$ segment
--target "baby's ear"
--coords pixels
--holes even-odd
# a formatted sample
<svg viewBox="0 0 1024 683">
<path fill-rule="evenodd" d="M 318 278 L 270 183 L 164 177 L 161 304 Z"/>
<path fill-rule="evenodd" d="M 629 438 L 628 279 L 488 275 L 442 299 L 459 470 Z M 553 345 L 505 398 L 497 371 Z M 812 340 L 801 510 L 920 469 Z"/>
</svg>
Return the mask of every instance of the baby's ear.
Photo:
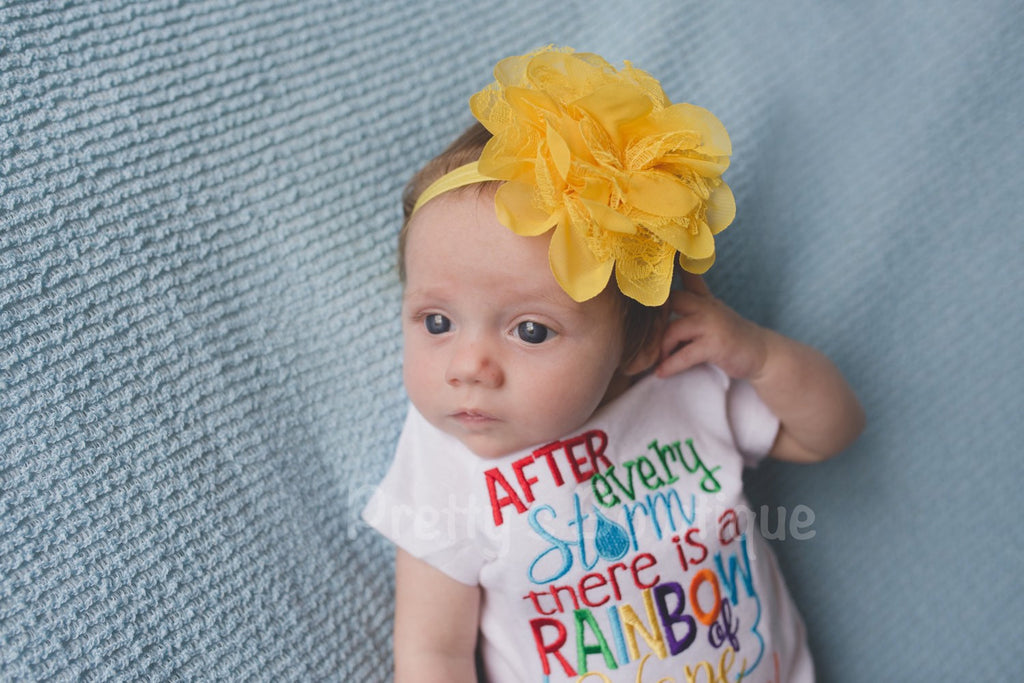
<svg viewBox="0 0 1024 683">
<path fill-rule="evenodd" d="M 631 359 L 625 359 L 621 368 L 622 373 L 628 376 L 638 375 L 650 369 L 660 360 L 661 350 L 661 341 L 668 323 L 670 311 L 668 306 L 664 305 L 660 308 L 646 339 Z"/>
</svg>

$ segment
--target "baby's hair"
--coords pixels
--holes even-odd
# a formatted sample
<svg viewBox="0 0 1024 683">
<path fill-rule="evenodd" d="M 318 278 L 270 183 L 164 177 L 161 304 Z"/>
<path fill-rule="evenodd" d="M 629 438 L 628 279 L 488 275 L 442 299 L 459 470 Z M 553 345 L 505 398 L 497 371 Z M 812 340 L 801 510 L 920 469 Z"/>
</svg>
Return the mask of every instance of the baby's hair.
<svg viewBox="0 0 1024 683">
<path fill-rule="evenodd" d="M 420 195 L 434 182 L 454 169 L 479 159 L 491 135 L 483 125 L 476 121 L 438 155 L 426 163 L 407 183 L 402 193 L 403 221 L 399 236 L 398 255 L 398 274 L 403 285 L 406 279 L 405 258 L 409 225 L 414 206 Z M 624 342 L 622 367 L 629 365 L 650 343 L 654 343 L 662 321 L 667 317 L 665 307 L 649 307 L 621 294 L 614 283 L 609 283 L 615 288 L 624 323 Z M 476 183 L 455 189 L 450 192 L 494 192 L 502 181 Z"/>
</svg>

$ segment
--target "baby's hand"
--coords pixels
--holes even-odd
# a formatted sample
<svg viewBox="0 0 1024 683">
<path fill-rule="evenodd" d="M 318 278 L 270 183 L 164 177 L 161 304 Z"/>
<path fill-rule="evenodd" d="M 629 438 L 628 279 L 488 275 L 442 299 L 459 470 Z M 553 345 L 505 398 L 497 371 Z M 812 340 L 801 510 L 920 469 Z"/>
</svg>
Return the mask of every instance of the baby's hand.
<svg viewBox="0 0 1024 683">
<path fill-rule="evenodd" d="M 748 380 L 760 398 L 780 421 L 780 429 L 770 453 L 777 458 L 799 462 L 817 462 L 836 454 L 853 442 L 864 427 L 864 412 L 852 390 L 834 364 L 826 357 L 814 349 L 748 321 L 714 298 L 698 276 L 684 276 L 685 291 L 672 293 L 669 309 L 679 317 L 669 322 L 662 339 L 662 358 L 656 373 L 665 377 L 703 362 L 713 363 L 733 378 Z"/>
<path fill-rule="evenodd" d="M 656 373 L 663 377 L 679 373 L 696 365 L 707 362 L 717 366 L 734 379 L 754 379 L 763 368 L 767 357 L 766 330 L 741 316 L 712 295 L 700 275 L 683 274 L 685 290 L 673 292 L 670 298 L 670 309 L 675 317 L 668 324 L 662 338 L 661 357 Z"/>
</svg>

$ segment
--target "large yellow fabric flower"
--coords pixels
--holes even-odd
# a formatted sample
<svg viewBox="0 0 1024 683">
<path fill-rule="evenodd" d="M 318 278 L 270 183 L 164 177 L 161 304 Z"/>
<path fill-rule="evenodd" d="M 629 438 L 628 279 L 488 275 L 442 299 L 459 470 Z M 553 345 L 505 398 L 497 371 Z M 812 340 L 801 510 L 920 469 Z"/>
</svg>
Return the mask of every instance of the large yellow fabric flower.
<svg viewBox="0 0 1024 683">
<path fill-rule="evenodd" d="M 540 235 L 554 227 L 548 256 L 555 277 L 568 294 L 579 302 L 601 293 L 614 270 L 620 291 L 647 306 L 661 305 L 668 297 L 676 251 L 685 270 L 702 274 L 715 262 L 714 236 L 730 224 L 736 212 L 732 192 L 720 177 L 727 167 L 732 144 L 722 123 L 706 109 L 684 103 L 672 104 L 655 78 L 628 63 L 619 71 L 595 54 L 549 48 L 500 61 L 495 68 L 496 81 L 470 98 L 472 114 L 493 134 L 478 163 L 480 173 L 506 182 L 498 189 L 496 201 L 499 220 L 519 235 Z"/>
</svg>

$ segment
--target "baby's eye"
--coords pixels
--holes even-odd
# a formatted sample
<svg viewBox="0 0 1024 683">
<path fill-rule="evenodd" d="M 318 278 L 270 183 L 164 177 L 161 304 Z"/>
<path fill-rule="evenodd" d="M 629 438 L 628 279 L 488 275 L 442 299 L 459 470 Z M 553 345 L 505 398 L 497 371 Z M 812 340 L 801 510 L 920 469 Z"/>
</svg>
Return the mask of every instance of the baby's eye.
<svg viewBox="0 0 1024 683">
<path fill-rule="evenodd" d="M 433 335 L 438 335 L 448 332 L 451 328 L 451 321 L 445 316 L 441 314 L 431 314 L 426 316 L 425 321 L 426 330 Z"/>
<path fill-rule="evenodd" d="M 545 341 L 554 334 L 549 328 L 542 324 L 531 321 L 526 321 L 519 324 L 516 329 L 516 334 L 521 340 L 531 344 L 539 344 Z"/>
</svg>

